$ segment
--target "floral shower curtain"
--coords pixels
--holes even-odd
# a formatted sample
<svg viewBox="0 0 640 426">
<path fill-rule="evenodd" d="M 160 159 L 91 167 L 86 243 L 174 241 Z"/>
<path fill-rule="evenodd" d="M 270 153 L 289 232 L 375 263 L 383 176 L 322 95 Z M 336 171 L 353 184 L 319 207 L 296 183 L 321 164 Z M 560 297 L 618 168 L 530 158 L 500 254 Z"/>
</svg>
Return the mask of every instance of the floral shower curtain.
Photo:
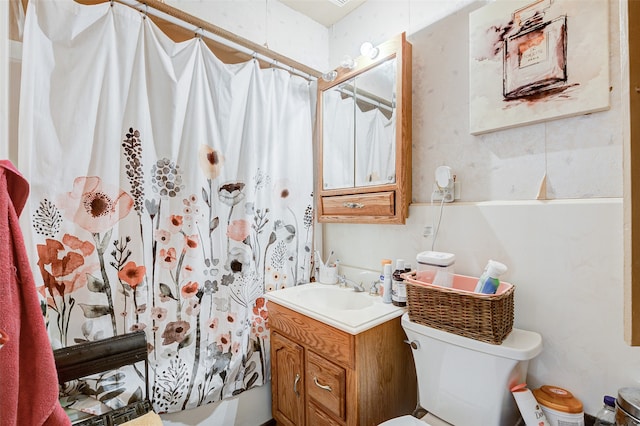
<svg viewBox="0 0 640 426">
<path fill-rule="evenodd" d="M 233 65 L 222 64 L 198 37 L 178 44 L 172 41 L 139 12 L 114 2 L 85 7 L 70 0 L 30 0 L 25 27 L 20 117 L 20 169 L 31 182 L 30 209 L 23 214 L 25 235 L 53 346 L 64 346 L 144 329 L 149 346 L 151 398 L 157 412 L 169 412 L 191 408 L 235 395 L 269 379 L 267 312 L 263 296 L 266 291 L 309 281 L 312 234 L 312 113 L 309 82 L 278 69 L 261 70 L 256 61 Z M 141 397 L 142 377 L 135 370 L 101 375 L 83 384 L 106 405 L 119 406 Z"/>
</svg>

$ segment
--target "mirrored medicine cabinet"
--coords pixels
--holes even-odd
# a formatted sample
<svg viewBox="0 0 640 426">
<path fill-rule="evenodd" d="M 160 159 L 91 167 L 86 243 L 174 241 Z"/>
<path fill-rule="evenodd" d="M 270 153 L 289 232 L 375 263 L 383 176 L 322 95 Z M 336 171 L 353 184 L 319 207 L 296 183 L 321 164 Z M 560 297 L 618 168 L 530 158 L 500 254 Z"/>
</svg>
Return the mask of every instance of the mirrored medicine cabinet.
<svg viewBox="0 0 640 426">
<path fill-rule="evenodd" d="M 318 218 L 319 222 L 376 223 L 401 224 L 406 221 L 411 194 L 411 47 L 403 33 L 377 46 L 377 55 L 355 57 L 355 66 L 350 69 L 341 67 L 335 70 L 336 78 L 332 81 L 318 80 L 318 105 L 317 124 L 319 140 Z"/>
</svg>

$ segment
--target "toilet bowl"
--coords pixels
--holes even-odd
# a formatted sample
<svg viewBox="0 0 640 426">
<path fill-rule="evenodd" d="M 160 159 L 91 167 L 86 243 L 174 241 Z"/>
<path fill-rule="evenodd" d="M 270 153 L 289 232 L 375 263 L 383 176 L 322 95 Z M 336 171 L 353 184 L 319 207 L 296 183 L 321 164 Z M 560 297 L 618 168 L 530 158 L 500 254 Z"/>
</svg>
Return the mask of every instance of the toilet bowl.
<svg viewBox="0 0 640 426">
<path fill-rule="evenodd" d="M 419 405 L 430 414 L 421 419 L 410 416 L 404 416 L 386 421 L 381 425 L 388 426 L 439 426 L 443 425 L 468 426 L 514 426 L 520 417 L 516 403 L 511 394 L 510 389 L 517 384 L 525 382 L 529 361 L 537 356 L 542 350 L 542 339 L 539 333 L 514 328 L 501 345 L 490 344 L 411 322 L 407 313 L 402 316 L 401 322 L 411 346 L 416 370 L 418 385 Z"/>
</svg>

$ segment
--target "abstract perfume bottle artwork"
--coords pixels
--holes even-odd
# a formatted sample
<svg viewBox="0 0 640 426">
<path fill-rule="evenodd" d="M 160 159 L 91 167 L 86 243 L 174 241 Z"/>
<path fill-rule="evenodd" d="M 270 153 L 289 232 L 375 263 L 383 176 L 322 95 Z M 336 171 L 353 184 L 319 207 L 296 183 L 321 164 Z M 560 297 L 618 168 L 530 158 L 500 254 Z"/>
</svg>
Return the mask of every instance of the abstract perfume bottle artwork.
<svg viewBox="0 0 640 426">
<path fill-rule="evenodd" d="M 605 0 L 496 0 L 469 13 L 469 73 L 470 133 L 476 135 L 492 131 L 605 110 L 610 107 L 609 80 L 609 2 Z"/>
<path fill-rule="evenodd" d="M 503 96 L 507 99 L 513 99 L 531 96 L 539 96 L 548 93 L 556 92 L 566 86 L 567 80 L 567 16 L 559 16 L 551 20 L 546 19 L 543 0 L 538 0 L 533 3 L 515 11 L 513 15 L 514 31 L 504 39 L 503 82 Z"/>
</svg>

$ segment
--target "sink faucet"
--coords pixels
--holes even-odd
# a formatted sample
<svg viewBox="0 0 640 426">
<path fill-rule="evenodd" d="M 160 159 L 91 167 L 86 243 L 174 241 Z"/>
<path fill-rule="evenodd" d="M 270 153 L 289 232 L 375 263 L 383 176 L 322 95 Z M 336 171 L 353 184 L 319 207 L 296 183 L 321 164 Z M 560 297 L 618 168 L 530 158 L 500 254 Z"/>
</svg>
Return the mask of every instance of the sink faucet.
<svg viewBox="0 0 640 426">
<path fill-rule="evenodd" d="M 347 278 L 343 275 L 338 275 L 338 281 L 341 287 L 352 287 L 355 292 L 362 292 L 364 291 L 364 287 L 362 285 L 358 284 L 354 281 Z"/>
</svg>

